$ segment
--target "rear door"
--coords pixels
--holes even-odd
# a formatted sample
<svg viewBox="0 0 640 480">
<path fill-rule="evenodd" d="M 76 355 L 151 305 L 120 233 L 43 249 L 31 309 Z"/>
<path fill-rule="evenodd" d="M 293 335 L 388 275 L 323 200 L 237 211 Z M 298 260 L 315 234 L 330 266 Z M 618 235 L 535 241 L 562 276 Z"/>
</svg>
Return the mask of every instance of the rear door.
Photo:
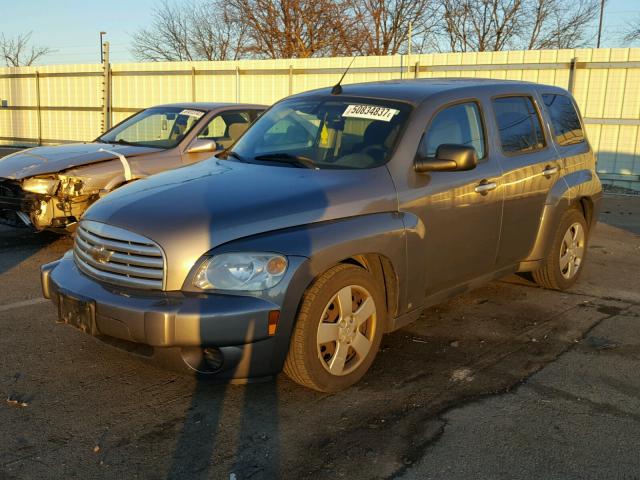
<svg viewBox="0 0 640 480">
<path fill-rule="evenodd" d="M 493 119 L 497 127 L 499 147 L 498 155 L 503 171 L 501 182 L 504 190 L 504 201 L 502 227 L 497 262 L 498 268 L 517 263 L 526 258 L 534 244 L 545 202 L 550 190 L 560 177 L 560 163 L 556 150 L 549 145 L 546 124 L 542 121 L 541 110 L 534 89 L 529 92 L 492 98 Z"/>
<path fill-rule="evenodd" d="M 545 93 L 543 89 L 542 100 L 550 122 L 552 137 L 562 161 L 562 167 L 566 174 L 579 170 L 589 168 L 594 168 L 593 161 L 593 153 L 584 135 L 584 131 L 576 105 L 569 94 L 554 92 Z"/>
</svg>

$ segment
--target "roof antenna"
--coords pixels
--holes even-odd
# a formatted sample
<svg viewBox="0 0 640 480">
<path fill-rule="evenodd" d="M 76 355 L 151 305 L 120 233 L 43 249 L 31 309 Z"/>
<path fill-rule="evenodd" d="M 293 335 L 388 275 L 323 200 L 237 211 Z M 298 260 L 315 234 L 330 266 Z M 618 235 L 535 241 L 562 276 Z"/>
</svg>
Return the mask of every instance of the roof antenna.
<svg viewBox="0 0 640 480">
<path fill-rule="evenodd" d="M 334 95 L 338 95 L 342 93 L 342 88 L 341 83 L 350 69 L 352 65 L 356 58 L 356 56 L 354 56 L 351 61 L 349 65 L 344 72 L 342 76 L 337 84 L 332 87 L 331 94 Z"/>
</svg>

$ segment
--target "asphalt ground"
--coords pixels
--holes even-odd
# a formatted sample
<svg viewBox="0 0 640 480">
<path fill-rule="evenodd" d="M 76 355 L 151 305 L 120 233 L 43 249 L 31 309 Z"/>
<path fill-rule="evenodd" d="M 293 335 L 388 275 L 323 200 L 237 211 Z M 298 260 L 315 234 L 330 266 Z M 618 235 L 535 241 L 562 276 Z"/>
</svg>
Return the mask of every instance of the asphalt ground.
<svg viewBox="0 0 640 480">
<path fill-rule="evenodd" d="M 385 337 L 377 360 L 360 385 L 331 396 L 300 388 L 281 374 L 274 382 L 241 386 L 204 384 L 148 364 L 56 322 L 54 307 L 41 299 L 38 266 L 59 256 L 71 246 L 70 239 L 4 228 L 0 232 L 0 478 L 183 478 L 187 479 L 332 478 L 637 478 L 640 471 L 640 379 L 637 366 L 640 359 L 640 238 L 632 232 L 640 226 L 638 197 L 606 197 L 601 219 L 625 228 L 600 223 L 593 233 L 582 278 L 572 290 L 562 293 L 539 289 L 522 277 L 512 276 L 427 310 L 416 323 Z"/>
</svg>

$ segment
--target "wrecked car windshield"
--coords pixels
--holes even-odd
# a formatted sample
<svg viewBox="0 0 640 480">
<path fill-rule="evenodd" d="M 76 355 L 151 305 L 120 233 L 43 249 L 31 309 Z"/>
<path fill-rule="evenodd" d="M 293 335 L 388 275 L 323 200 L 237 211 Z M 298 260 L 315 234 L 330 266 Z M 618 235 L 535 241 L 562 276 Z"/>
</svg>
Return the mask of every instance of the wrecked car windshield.
<svg viewBox="0 0 640 480">
<path fill-rule="evenodd" d="M 204 111 L 192 109 L 175 107 L 158 107 L 144 110 L 126 120 L 98 138 L 99 142 L 161 148 L 165 149 L 175 147 L 189 132 L 205 113 Z"/>
<path fill-rule="evenodd" d="M 401 103 L 362 98 L 338 98 L 332 97 L 285 101 L 276 105 L 259 118 L 256 122 L 228 153 L 231 158 L 248 162 L 284 164 L 304 168 L 326 168 L 359 169 L 375 167 L 387 163 L 410 111 L 410 106 Z"/>
</svg>

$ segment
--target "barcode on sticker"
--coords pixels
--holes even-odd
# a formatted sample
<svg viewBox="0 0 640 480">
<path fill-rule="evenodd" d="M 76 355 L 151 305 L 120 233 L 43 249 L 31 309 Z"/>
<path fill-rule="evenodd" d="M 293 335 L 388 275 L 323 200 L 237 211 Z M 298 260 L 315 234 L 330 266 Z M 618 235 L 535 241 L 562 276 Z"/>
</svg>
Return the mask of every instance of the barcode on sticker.
<svg viewBox="0 0 640 480">
<path fill-rule="evenodd" d="M 204 114 L 204 112 L 195 110 L 187 109 L 185 109 L 180 112 L 180 115 L 186 115 L 198 118 L 202 117 Z"/>
<path fill-rule="evenodd" d="M 399 110 L 375 105 L 348 105 L 343 114 L 341 115 L 344 117 L 358 118 L 383 121 L 388 122 L 396 115 L 399 113 Z"/>
</svg>

